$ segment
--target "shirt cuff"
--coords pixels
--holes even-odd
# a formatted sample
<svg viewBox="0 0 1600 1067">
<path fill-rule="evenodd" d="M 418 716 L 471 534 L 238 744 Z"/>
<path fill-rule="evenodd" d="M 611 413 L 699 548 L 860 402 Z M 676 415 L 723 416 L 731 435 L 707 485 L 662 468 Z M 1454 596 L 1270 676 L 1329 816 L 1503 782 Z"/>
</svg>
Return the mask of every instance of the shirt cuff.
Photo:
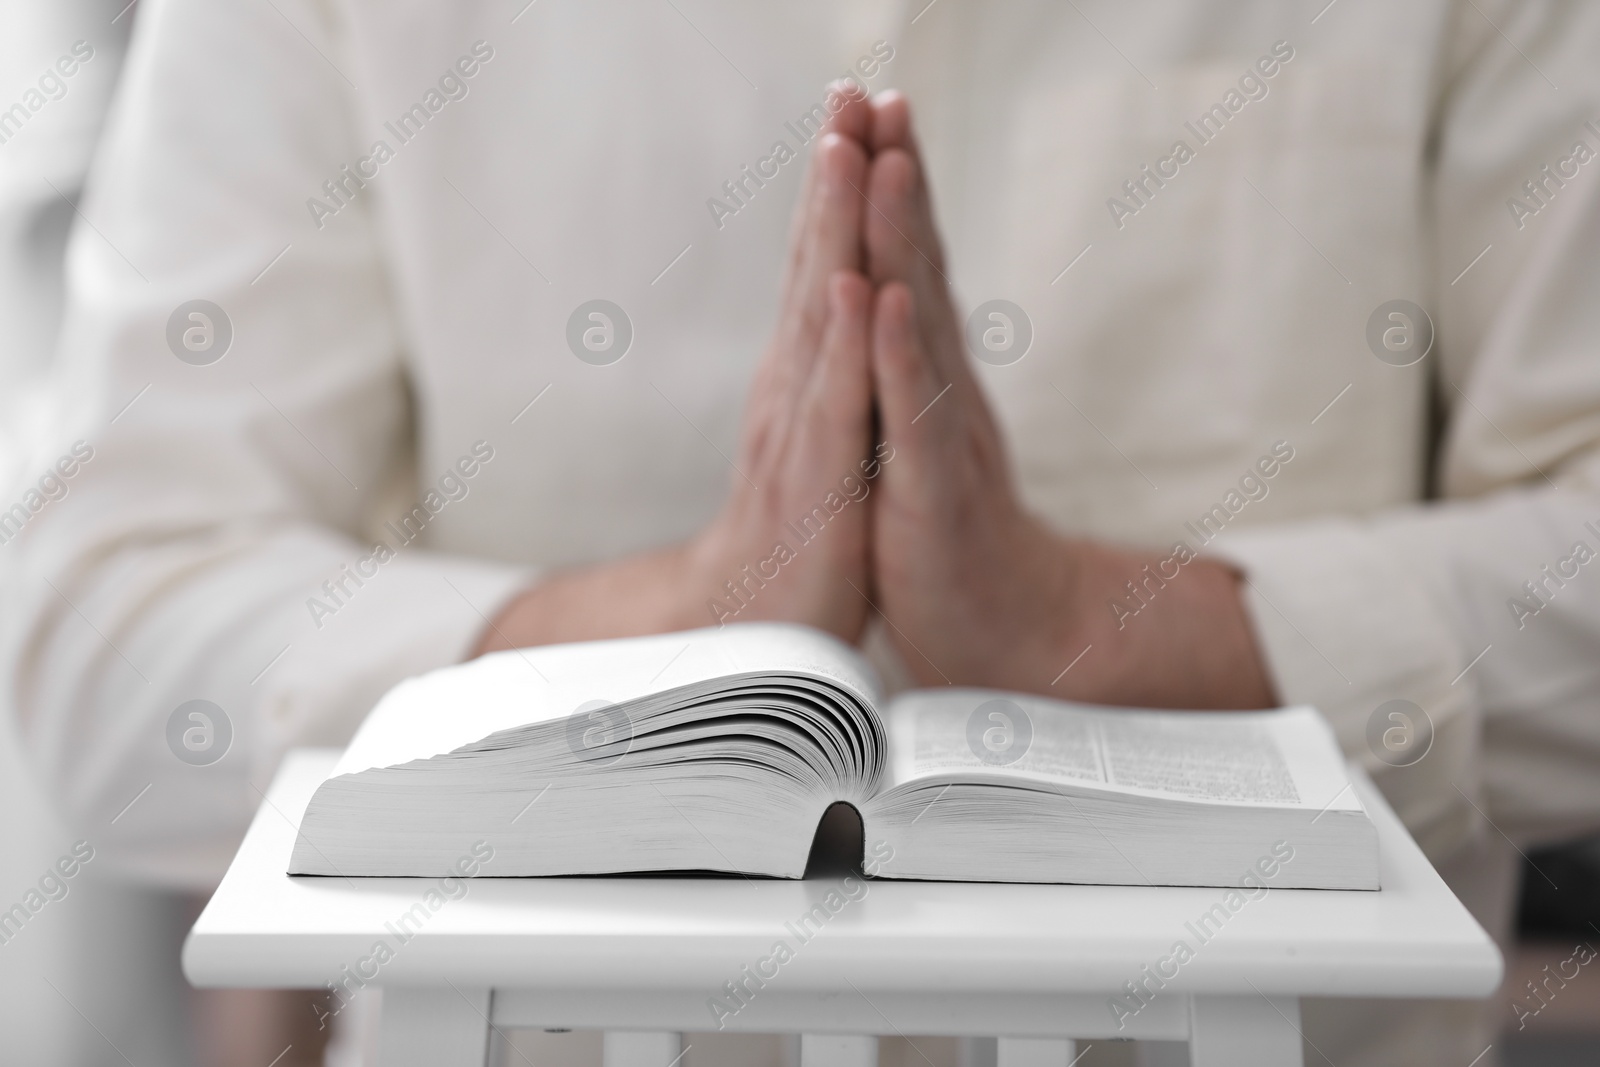
<svg viewBox="0 0 1600 1067">
<path fill-rule="evenodd" d="M 440 554 L 401 555 L 379 565 L 378 573 L 357 586 L 354 577 L 307 601 L 307 636 L 295 641 L 261 680 L 265 688 L 258 718 L 268 735 L 257 751 L 265 773 L 289 747 L 345 744 L 372 706 L 389 688 L 408 677 L 463 661 L 485 629 L 507 601 L 534 582 L 535 570 Z"/>
<path fill-rule="evenodd" d="M 1447 618 L 1372 526 L 1343 518 L 1223 532 L 1204 553 L 1227 561 L 1244 573 L 1241 593 L 1262 656 L 1281 703 L 1314 705 L 1329 720 L 1346 755 L 1362 763 L 1426 853 L 1435 859 L 1453 852 L 1480 830 L 1480 815 L 1469 798 L 1477 792 L 1481 711 L 1467 668 L 1470 653 L 1458 647 Z M 1399 698 L 1420 706 L 1432 728 L 1432 743 L 1418 758 L 1413 750 L 1400 757 L 1383 749 L 1382 733 L 1392 722 L 1385 713 L 1369 735 L 1369 724 L 1380 705 Z"/>
</svg>

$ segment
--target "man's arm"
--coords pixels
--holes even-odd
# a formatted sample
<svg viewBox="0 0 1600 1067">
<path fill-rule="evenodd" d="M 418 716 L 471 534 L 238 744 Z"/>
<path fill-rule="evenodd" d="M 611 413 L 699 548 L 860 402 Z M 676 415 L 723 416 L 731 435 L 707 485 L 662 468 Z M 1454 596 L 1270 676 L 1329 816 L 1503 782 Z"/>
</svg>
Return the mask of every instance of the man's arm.
<svg viewBox="0 0 1600 1067">
<path fill-rule="evenodd" d="M 865 98 L 840 96 L 841 107 L 816 147 L 794 219 L 789 265 L 776 329 L 752 387 L 727 503 L 713 522 L 686 543 L 635 557 L 548 574 L 506 605 L 483 630 L 473 654 L 507 648 L 705 627 L 723 621 L 710 606 L 730 600 L 728 582 L 755 593 L 740 621 L 771 619 L 807 622 L 853 642 L 862 633 L 869 612 L 868 511 L 860 506 L 846 508 L 805 551 L 779 556 L 775 546 L 800 547 L 782 521 L 802 516 L 846 481 L 865 487 L 872 418 L 871 382 L 867 346 L 872 293 L 861 271 L 860 233 L 863 205 L 856 191 L 865 180 L 868 162 L 863 144 L 872 112 Z"/>
<path fill-rule="evenodd" d="M 401 676 L 459 659 L 493 609 L 527 577 L 524 570 L 420 551 L 405 551 L 330 617 L 312 617 L 307 599 L 372 550 L 360 537 L 361 516 L 410 442 L 406 381 L 368 205 L 359 200 L 320 231 L 310 225 L 305 199 L 355 154 L 344 80 L 306 41 L 335 58 L 341 51 L 320 4 L 230 5 L 173 0 L 143 13 L 82 212 L 94 225 L 77 227 L 68 259 L 70 301 L 61 352 L 75 423 L 50 456 L 66 455 L 77 438 L 93 451 L 67 482 L 67 494 L 38 512 L 0 552 L 8 625 L 6 674 L 41 776 L 54 785 L 71 820 L 97 825 L 96 849 L 151 878 L 195 884 L 220 873 L 283 745 L 343 741 L 379 694 Z M 221 761 L 198 772 L 168 750 L 166 721 L 182 702 L 210 699 L 232 720 L 233 747 Z M 167 346 L 168 321 L 180 304 L 202 296 L 223 308 L 234 333 L 230 352 L 206 366 L 184 362 Z"/>
<path fill-rule="evenodd" d="M 880 603 L 900 652 L 922 681 L 991 684 L 1116 703 L 1252 707 L 1273 700 L 1313 703 L 1329 715 L 1348 752 L 1365 756 L 1412 827 L 1439 849 L 1458 839 L 1472 811 L 1463 798 L 1477 789 L 1480 713 L 1487 711 L 1489 806 L 1510 828 L 1574 829 L 1600 820 L 1600 722 L 1583 696 L 1600 685 L 1592 649 L 1600 638 L 1600 579 L 1585 587 L 1578 541 L 1599 554 L 1600 480 L 1600 362 L 1594 358 L 1600 185 L 1571 181 L 1545 209 L 1544 232 L 1510 233 L 1504 198 L 1551 156 L 1571 155 L 1575 136 L 1600 145 L 1585 117 L 1600 113 L 1600 93 L 1574 42 L 1596 39 L 1595 14 L 1567 6 L 1543 10 L 1523 32 L 1563 76 L 1557 95 L 1516 54 L 1482 39 L 1492 28 L 1467 26 L 1440 81 L 1451 90 L 1441 106 L 1438 347 L 1432 358 L 1450 420 L 1442 461 L 1444 501 L 1352 516 L 1227 533 L 1165 585 L 1132 626 L 1120 628 L 1106 601 L 1124 598 L 1167 558 L 1062 537 L 1041 527 L 1018 506 L 989 414 L 965 361 L 908 120 L 901 141 L 881 146 L 872 174 L 867 234 L 870 272 L 884 287 L 875 310 L 874 369 L 885 432 L 901 456 L 886 479 L 874 541 Z M 1436 727 L 1432 752 L 1414 767 L 1381 764 L 1366 740 L 1367 722 L 1380 704 L 1397 697 L 1417 704 Z M 1452 286 L 1452 276 L 1489 243 L 1508 253 Z M 1560 585 L 1541 577 L 1545 566 L 1564 568 Z"/>
<path fill-rule="evenodd" d="M 877 101 L 875 159 L 868 187 L 865 236 L 870 274 L 880 286 L 874 317 L 874 375 L 884 432 L 897 451 L 896 463 L 885 473 L 874 532 L 880 601 L 900 653 L 920 682 L 1005 687 L 1105 703 L 1165 706 L 1250 708 L 1271 705 L 1274 697 L 1240 598 L 1238 572 L 1217 560 L 1186 561 L 1181 573 L 1166 581 L 1135 629 L 1122 628 L 1106 604 L 1129 596 L 1125 583 L 1144 581 L 1165 557 L 1059 535 L 1025 512 L 1017 497 L 1001 436 L 969 364 L 949 291 L 928 188 L 903 97 L 888 93 Z"/>
<path fill-rule="evenodd" d="M 746 564 L 771 554 L 777 524 L 821 497 L 869 453 L 868 286 L 859 273 L 859 204 L 845 193 L 865 168 L 859 149 L 834 135 L 815 154 L 838 169 L 817 193 L 831 202 L 821 215 L 802 210 L 789 301 L 753 404 L 741 465 L 753 478 L 706 533 L 683 547 L 536 582 L 528 570 L 406 546 L 374 559 L 363 525 L 412 444 L 408 385 L 376 224 L 366 197 L 318 227 L 308 221 L 305 198 L 357 153 L 338 65 L 345 51 L 313 2 L 238 9 L 174 0 L 144 20 L 86 213 L 97 225 L 76 234 L 66 349 L 82 406 L 74 433 L 92 452 L 75 468 L 68 493 L 32 518 L 0 555 L 8 607 L 17 613 L 4 650 L 26 734 L 72 819 L 105 827 L 136 796 L 139 801 L 95 842 L 115 864 L 153 879 L 200 884 L 219 875 L 283 748 L 294 744 L 342 744 L 377 698 L 397 681 L 493 647 L 709 625 L 706 602 Z M 807 621 L 853 637 L 865 622 L 867 576 L 864 509 L 856 508 L 764 591 L 757 615 Z M 211 701 L 233 727 L 229 751 L 199 774 L 169 749 L 168 718 L 192 699 Z M 169 318 L 198 295 L 221 308 L 178 325 L 234 338 L 222 359 L 186 358 L 169 347 Z"/>
</svg>

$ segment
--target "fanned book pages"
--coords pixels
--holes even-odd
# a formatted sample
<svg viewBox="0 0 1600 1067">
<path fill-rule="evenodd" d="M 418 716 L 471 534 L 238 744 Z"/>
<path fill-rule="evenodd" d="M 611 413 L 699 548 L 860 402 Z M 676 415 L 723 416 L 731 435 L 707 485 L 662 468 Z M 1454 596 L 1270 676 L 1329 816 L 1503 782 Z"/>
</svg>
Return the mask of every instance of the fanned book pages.
<svg viewBox="0 0 1600 1067">
<path fill-rule="evenodd" d="M 288 872 L 351 876 L 443 876 L 486 841 L 494 850 L 484 875 L 519 876 L 698 870 L 801 877 L 819 822 L 833 803 L 852 804 L 862 818 L 867 874 L 908 879 L 1237 886 L 1246 875 L 1285 888 L 1378 889 L 1377 840 L 1327 723 L 1310 707 L 1250 712 L 1157 711 L 1089 706 L 1016 693 L 962 689 L 918 690 L 884 702 L 871 666 L 853 649 L 812 629 L 782 624 L 742 624 L 694 632 L 501 652 L 405 681 L 379 701 L 306 810 Z"/>
</svg>

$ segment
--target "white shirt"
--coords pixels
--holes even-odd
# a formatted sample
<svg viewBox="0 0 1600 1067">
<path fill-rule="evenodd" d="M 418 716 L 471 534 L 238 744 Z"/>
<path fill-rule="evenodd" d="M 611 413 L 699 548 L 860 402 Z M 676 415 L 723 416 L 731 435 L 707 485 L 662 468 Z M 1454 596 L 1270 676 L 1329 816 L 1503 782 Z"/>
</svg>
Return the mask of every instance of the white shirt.
<svg viewBox="0 0 1600 1067">
<path fill-rule="evenodd" d="M 38 387 L 54 351 L 63 309 L 63 257 L 70 228 L 134 18 L 111 0 L 0 0 L 0 149 L 0 482 L 13 503 L 12 483 L 39 477 L 38 467 L 56 458 L 31 455 L 33 437 L 51 417 L 49 398 Z"/>
<path fill-rule="evenodd" d="M 1026 310 L 1034 337 L 1024 359 L 978 371 L 1004 425 L 1027 502 L 1060 530 L 1165 549 L 1217 504 L 1229 519 L 1214 543 L 1249 574 L 1248 606 L 1280 696 L 1322 708 L 1351 752 L 1368 760 L 1367 720 L 1388 699 L 1414 700 L 1438 728 L 1432 752 L 1382 780 L 1414 831 L 1441 850 L 1459 835 L 1469 796 L 1511 834 L 1590 826 L 1599 817 L 1600 566 L 1581 566 L 1520 629 L 1507 601 L 1584 541 L 1599 550 L 1600 385 L 1596 163 L 1581 164 L 1538 212 L 1517 220 L 1505 202 L 1580 141 L 1600 151 L 1600 70 L 1591 62 L 1600 9 L 1572 4 L 1424 3 L 1307 8 L 1172 2 L 1156 12 L 1103 3 L 742 5 L 721 0 L 579 4 L 153 0 L 143 9 L 122 92 L 71 253 L 67 394 L 79 403 L 60 440 L 85 440 L 95 454 L 0 553 L 9 588 L 14 692 L 40 764 L 118 860 L 170 879 L 215 876 L 285 745 L 342 742 L 381 692 L 404 676 L 459 660 L 498 607 L 542 568 L 602 560 L 689 536 L 723 501 L 744 393 L 776 308 L 787 226 L 807 153 L 791 126 L 879 40 L 894 52 L 867 83 L 912 94 L 961 306 L 1002 297 Z M 232 751 L 211 767 L 188 767 L 167 750 L 167 719 L 189 699 L 213 700 L 233 723 Z M 1427 307 L 1438 338 L 1420 363 L 1392 367 L 1368 349 L 1368 318 L 1396 298 Z M 580 360 L 566 343 L 569 316 L 594 298 L 621 305 L 635 333 L 625 357 L 606 366 Z M 209 366 L 180 361 L 166 340 L 170 316 L 196 298 L 224 308 L 232 346 Z M 1280 440 L 1294 451 L 1256 502 L 1228 495 Z M 385 525 L 445 500 L 411 544 Z M 426 499 L 475 447 L 493 457 Z M 1219 105 L 1205 143 L 1188 126 Z M 380 537 L 396 556 L 365 564 Z"/>
</svg>

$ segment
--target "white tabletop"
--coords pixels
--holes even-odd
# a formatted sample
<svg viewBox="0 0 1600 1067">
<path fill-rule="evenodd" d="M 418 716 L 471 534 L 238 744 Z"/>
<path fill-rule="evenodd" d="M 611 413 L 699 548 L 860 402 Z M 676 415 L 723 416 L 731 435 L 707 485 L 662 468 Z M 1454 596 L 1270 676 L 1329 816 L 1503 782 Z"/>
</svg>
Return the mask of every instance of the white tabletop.
<svg viewBox="0 0 1600 1067">
<path fill-rule="evenodd" d="M 378 983 L 395 986 L 456 985 L 528 990 L 715 990 L 783 938 L 795 941 L 787 926 L 840 884 L 837 878 L 790 881 L 733 877 L 477 878 L 467 881 L 464 895 L 445 901 L 382 967 Z M 1113 991 L 1170 952 L 1179 938 L 1197 944 L 1188 924 L 1223 899 L 1223 889 L 872 881 L 781 968 L 786 988 L 880 990 L 903 993 L 1091 993 Z M 1383 890 L 1378 892 L 1275 890 L 1245 905 L 1187 962 L 1171 985 L 1185 993 L 1482 997 L 1497 987 L 1503 963 L 1489 937 L 1448 890 L 1365 775 L 1356 770 L 1357 787 L 1379 830 Z M 196 986 L 321 987 L 383 940 L 396 943 L 390 927 L 438 883 L 433 879 L 290 877 L 284 873 L 308 798 L 338 758 L 333 750 L 301 750 L 288 755 L 232 865 L 189 936 L 182 955 L 185 974 Z"/>
</svg>

